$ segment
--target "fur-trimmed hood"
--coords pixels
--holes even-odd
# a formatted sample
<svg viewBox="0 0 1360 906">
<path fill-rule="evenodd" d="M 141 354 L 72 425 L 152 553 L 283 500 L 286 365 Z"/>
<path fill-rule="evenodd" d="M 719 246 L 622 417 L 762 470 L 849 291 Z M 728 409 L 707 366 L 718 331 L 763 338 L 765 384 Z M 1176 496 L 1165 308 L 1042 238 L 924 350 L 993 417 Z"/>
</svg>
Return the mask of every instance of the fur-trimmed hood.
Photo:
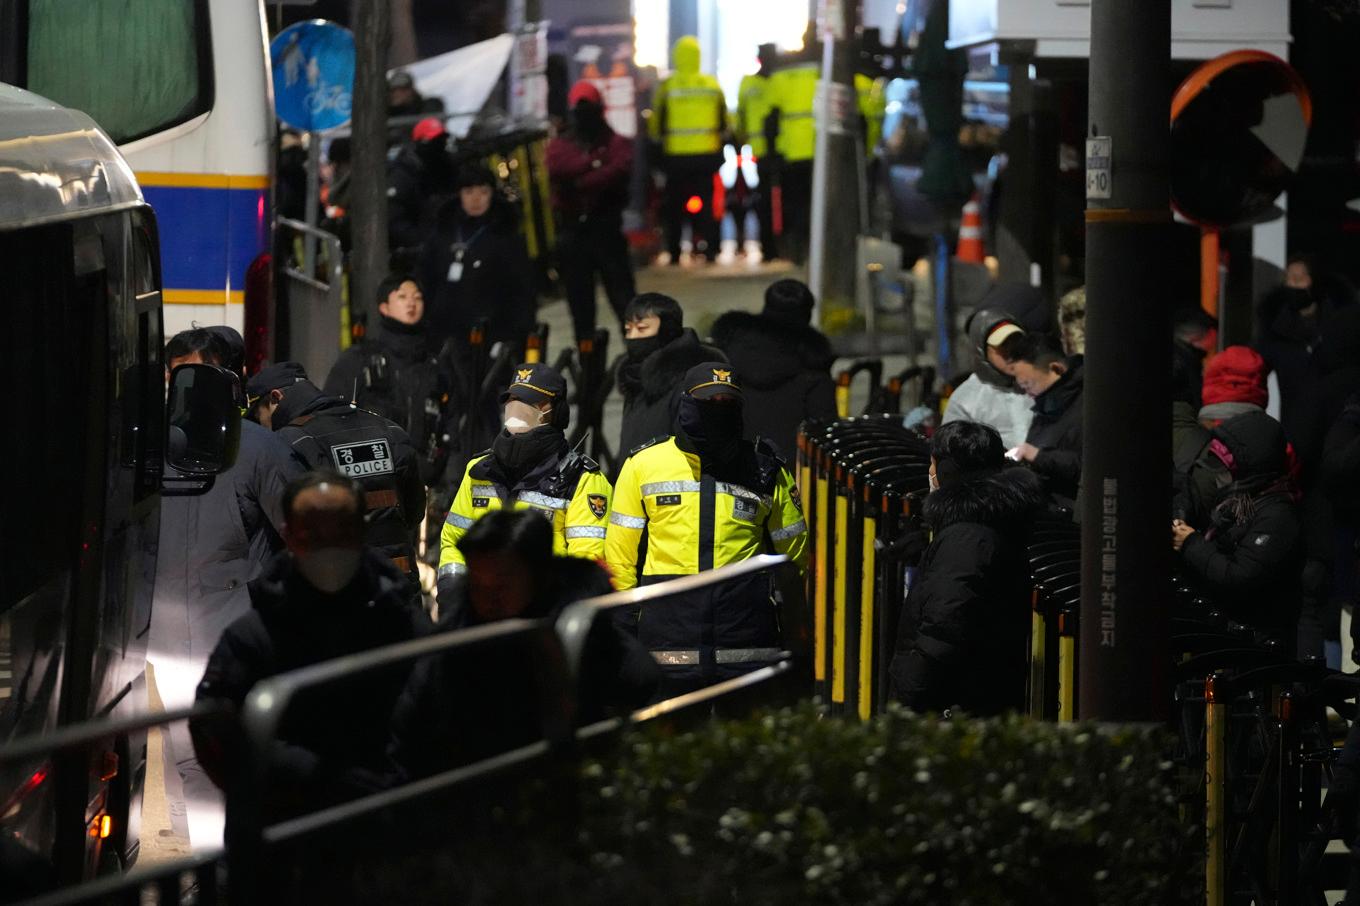
<svg viewBox="0 0 1360 906">
<path fill-rule="evenodd" d="M 740 311 L 729 311 L 718 318 L 712 327 L 711 341 L 726 352 L 737 373 L 738 380 L 757 389 L 775 389 L 805 370 L 828 372 L 835 358 L 827 337 L 809 325 L 794 324 L 780 318 Z"/>
<path fill-rule="evenodd" d="M 1044 504 L 1045 497 L 1039 478 L 1030 470 L 1018 467 L 967 476 L 929 495 L 924 503 L 923 516 L 927 524 L 937 533 L 952 525 L 960 523 L 976 523 L 1002 530 L 1027 522 Z"/>
<path fill-rule="evenodd" d="M 620 360 L 617 377 L 620 388 L 628 397 L 640 393 L 646 404 L 653 404 L 669 395 L 681 381 L 688 370 L 694 366 L 708 361 L 727 361 L 727 357 L 718 349 L 701 343 L 697 334 L 692 328 L 684 328 L 680 336 L 651 354 L 637 368 L 631 367 L 626 357 Z"/>
</svg>

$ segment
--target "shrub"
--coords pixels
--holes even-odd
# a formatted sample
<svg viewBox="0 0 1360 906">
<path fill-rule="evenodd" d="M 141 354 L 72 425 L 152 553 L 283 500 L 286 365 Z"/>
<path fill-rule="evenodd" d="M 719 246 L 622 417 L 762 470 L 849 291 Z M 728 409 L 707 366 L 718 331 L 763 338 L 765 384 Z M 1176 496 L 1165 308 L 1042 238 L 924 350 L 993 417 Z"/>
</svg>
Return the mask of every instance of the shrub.
<svg viewBox="0 0 1360 906">
<path fill-rule="evenodd" d="M 647 731 L 628 739 L 612 757 L 585 765 L 581 841 L 590 864 L 585 901 L 774 904 L 1000 903 L 1143 904 L 1199 901 L 1200 833 L 1181 824 L 1168 736 L 1160 729 L 1140 726 L 1058 725 L 1021 719 L 939 721 L 896 710 L 869 723 L 825 718 L 811 703 L 738 721 L 716 722 L 680 736 Z"/>
</svg>

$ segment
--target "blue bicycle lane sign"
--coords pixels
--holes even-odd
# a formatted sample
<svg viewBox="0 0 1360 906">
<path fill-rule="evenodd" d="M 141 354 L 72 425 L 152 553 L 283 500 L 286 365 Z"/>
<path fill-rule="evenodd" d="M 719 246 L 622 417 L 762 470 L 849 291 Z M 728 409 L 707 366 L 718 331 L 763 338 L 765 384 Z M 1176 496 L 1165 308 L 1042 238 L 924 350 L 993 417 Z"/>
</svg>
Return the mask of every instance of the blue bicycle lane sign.
<svg viewBox="0 0 1360 906">
<path fill-rule="evenodd" d="M 349 30 L 328 21 L 317 19 L 297 23 L 281 31 L 270 44 L 276 114 L 287 126 L 302 131 L 324 131 L 345 125 L 350 121 L 355 67 L 355 50 L 353 36 Z"/>
</svg>

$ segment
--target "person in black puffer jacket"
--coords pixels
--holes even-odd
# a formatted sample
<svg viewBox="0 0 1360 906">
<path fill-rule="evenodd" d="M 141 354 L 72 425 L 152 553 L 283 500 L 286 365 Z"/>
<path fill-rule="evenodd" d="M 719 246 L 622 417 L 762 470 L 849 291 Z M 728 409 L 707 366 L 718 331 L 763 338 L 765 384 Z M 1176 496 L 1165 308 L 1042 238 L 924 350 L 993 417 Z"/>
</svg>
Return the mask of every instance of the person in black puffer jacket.
<svg viewBox="0 0 1360 906">
<path fill-rule="evenodd" d="M 799 425 L 806 419 L 832 419 L 836 418 L 835 386 L 829 371 L 835 357 L 828 338 L 810 325 L 814 304 L 812 293 L 804 283 L 783 278 L 766 289 L 764 309 L 759 315 L 734 310 L 719 317 L 712 330 L 712 342 L 725 352 L 740 379 L 746 400 L 746 437 L 752 441 L 761 436 L 771 441 L 786 460 L 793 462 Z"/>
<path fill-rule="evenodd" d="M 532 641 L 458 650 L 426 658 L 417 665 L 393 713 L 389 751 L 398 778 L 423 777 L 542 739 L 544 716 L 535 705 L 568 691 L 543 686 L 546 673 L 532 668 L 544 658 L 540 642 Z M 613 592 L 608 573 L 596 562 L 579 557 L 553 555 L 552 526 L 537 513 L 505 509 L 492 511 L 477 521 L 457 543 L 467 567 L 466 579 L 441 603 L 440 632 L 467 629 L 509 619 L 554 621 L 571 603 Z M 611 712 L 632 710 L 648 702 L 660 680 L 660 669 L 647 651 L 610 618 L 596 618 L 580 655 L 576 705 L 578 726 L 601 719 Z"/>
<path fill-rule="evenodd" d="M 405 430 L 416 452 L 422 479 L 428 487 L 440 475 L 444 457 L 442 436 L 446 431 L 446 411 L 457 411 L 445 402 L 453 393 L 453 381 L 443 370 L 430 347 L 424 317 L 425 304 L 421 287 L 409 274 L 391 274 L 381 282 L 378 292 L 379 325 L 364 340 L 344 351 L 332 367 L 323 386 L 324 395 L 344 397 L 360 407 L 389 420 Z"/>
<path fill-rule="evenodd" d="M 1300 606 L 1304 548 L 1295 484 L 1290 478 L 1284 433 L 1279 422 L 1262 412 L 1241 415 L 1215 428 L 1209 451 L 1221 459 L 1233 479 L 1214 500 L 1210 528 L 1202 533 L 1180 520 L 1172 520 L 1172 547 L 1180 553 L 1187 572 L 1202 584 L 1232 619 L 1251 626 L 1282 642 L 1286 651 L 1293 651 Z"/>
<path fill-rule="evenodd" d="M 943 425 L 931 439 L 931 493 L 926 500 L 922 516 L 933 533 L 902 614 L 895 653 L 890 665 L 891 695 L 915 711 L 942 711 L 955 706 L 975 715 L 992 715 L 1018 708 L 1023 704 L 1026 670 L 1024 647 L 1030 616 L 1027 542 L 1033 517 L 1043 507 L 1043 492 L 1034 474 L 1021 468 L 1005 468 L 1004 447 L 999 433 L 989 426 L 965 421 Z"/>
<path fill-rule="evenodd" d="M 229 626 L 214 649 L 197 690 L 197 701 L 227 702 L 239 708 L 256 683 L 285 672 L 378 647 L 419 638 L 431 630 L 426 613 L 413 603 L 404 575 L 382 554 L 364 545 L 362 489 L 339 474 L 317 472 L 290 483 L 283 500 L 288 550 L 272 559 L 261 576 L 250 583 L 251 610 Z M 404 665 L 369 673 L 302 693 L 282 717 L 267 765 L 266 820 L 291 817 L 383 788 L 387 784 L 386 733 L 393 707 L 411 671 Z M 241 736 L 226 723 L 207 718 L 189 722 L 196 753 L 214 782 L 224 790 L 244 763 Z"/>
<path fill-rule="evenodd" d="M 694 330 L 683 327 L 683 311 L 676 299 L 657 293 L 643 293 L 630 302 L 624 312 L 626 352 L 612 366 L 613 379 L 623 398 L 623 414 L 618 451 L 620 464 L 634 450 L 654 439 L 668 437 L 673 433 L 672 415 L 685 373 L 693 366 L 711 361 L 727 362 L 727 358 L 720 349 L 701 343 Z"/>
<path fill-rule="evenodd" d="M 1025 442 L 1013 451 L 1014 458 L 1027 462 L 1042 479 L 1045 489 L 1058 505 L 1075 510 L 1080 481 L 1082 446 L 1082 420 L 1083 360 L 1081 356 L 1066 358 L 1051 340 L 1041 335 L 1027 334 L 1017 359 L 1009 363 L 1012 373 L 1021 389 L 1034 399 L 1033 418 Z"/>
</svg>

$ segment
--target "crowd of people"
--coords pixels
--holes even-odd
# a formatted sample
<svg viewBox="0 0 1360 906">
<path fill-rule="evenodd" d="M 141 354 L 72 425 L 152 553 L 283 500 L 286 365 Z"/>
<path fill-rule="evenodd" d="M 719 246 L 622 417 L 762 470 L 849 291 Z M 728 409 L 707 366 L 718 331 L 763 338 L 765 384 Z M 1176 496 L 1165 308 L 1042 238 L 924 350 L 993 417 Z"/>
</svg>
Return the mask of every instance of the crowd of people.
<svg viewBox="0 0 1360 906">
<path fill-rule="evenodd" d="M 493 400 L 496 422 L 483 451 L 452 457 L 447 442 L 460 407 L 481 408 L 484 402 L 457 397 L 448 355 L 438 353 L 420 277 L 397 272 L 380 283 L 379 323 L 318 381 L 299 362 L 279 361 L 246 376 L 241 337 L 228 328 L 194 328 L 169 340 L 166 365 L 212 364 L 235 374 L 244 386 L 246 411 L 240 455 L 207 496 L 166 498 L 150 660 L 165 704 L 217 701 L 240 707 L 252 686 L 269 676 L 374 647 L 511 618 L 548 619 L 576 600 L 702 572 L 771 551 L 806 566 L 808 531 L 789 464 L 801 421 L 835 416 L 830 341 L 810 325 L 814 299 L 805 284 L 786 278 L 769 285 L 759 313 L 729 313 L 716 324 L 712 344 L 700 341 L 676 299 L 655 293 L 638 294 L 625 305 L 626 348 L 611 368 L 622 404 L 618 463 L 609 469 L 568 444 L 573 406 L 565 376 L 541 361 L 516 365 Z M 535 722 L 505 696 L 469 696 L 469 665 L 448 655 L 347 687 L 323 706 L 300 708 L 283 722 L 270 780 L 286 792 L 272 806 L 282 815 L 361 794 L 525 738 Z M 778 661 L 784 649 L 778 604 L 762 574 L 740 586 L 692 591 L 621 610 L 591 635 L 582 672 L 579 715 L 598 715 L 681 693 Z M 218 843 L 225 819 L 219 789 L 231 784 L 239 741 L 212 721 L 198 721 L 166 742 L 167 771 L 184 834 L 196 846 Z M 436 581 L 421 585 L 421 526 L 433 512 L 440 531 L 426 550 Z M 447 468 L 458 470 L 452 500 L 432 508 L 433 487 Z M 475 745 L 463 730 L 479 727 Z"/>
<path fill-rule="evenodd" d="M 1341 668 L 1340 612 L 1355 600 L 1357 516 L 1354 499 L 1360 430 L 1360 299 L 1345 281 L 1319 273 L 1315 260 L 1301 255 L 1290 258 L 1283 286 L 1262 299 L 1253 343 L 1219 349 L 1213 321 L 1196 309 L 1176 314 L 1171 345 L 1171 543 L 1180 577 L 1200 600 L 1287 654 Z M 994 651 L 999 639 L 1018 652 L 1024 627 L 1011 626 L 1004 614 L 1025 610 L 1027 528 L 1040 516 L 1080 519 L 1085 290 L 1068 293 L 1054 318 L 1033 290 L 999 285 L 985 298 L 966 326 L 975 357 L 974 371 L 954 392 L 932 443 L 932 493 L 926 501 L 920 538 L 898 544 L 921 572 L 908 597 L 891 671 L 896 696 L 912 708 L 936 710 L 954 706 L 989 714 L 1013 707 L 1025 681 L 1023 665 Z M 966 664 L 987 664 L 990 683 L 981 693 L 955 673 Z M 1280 398 L 1271 400 L 1272 375 Z"/>
</svg>

